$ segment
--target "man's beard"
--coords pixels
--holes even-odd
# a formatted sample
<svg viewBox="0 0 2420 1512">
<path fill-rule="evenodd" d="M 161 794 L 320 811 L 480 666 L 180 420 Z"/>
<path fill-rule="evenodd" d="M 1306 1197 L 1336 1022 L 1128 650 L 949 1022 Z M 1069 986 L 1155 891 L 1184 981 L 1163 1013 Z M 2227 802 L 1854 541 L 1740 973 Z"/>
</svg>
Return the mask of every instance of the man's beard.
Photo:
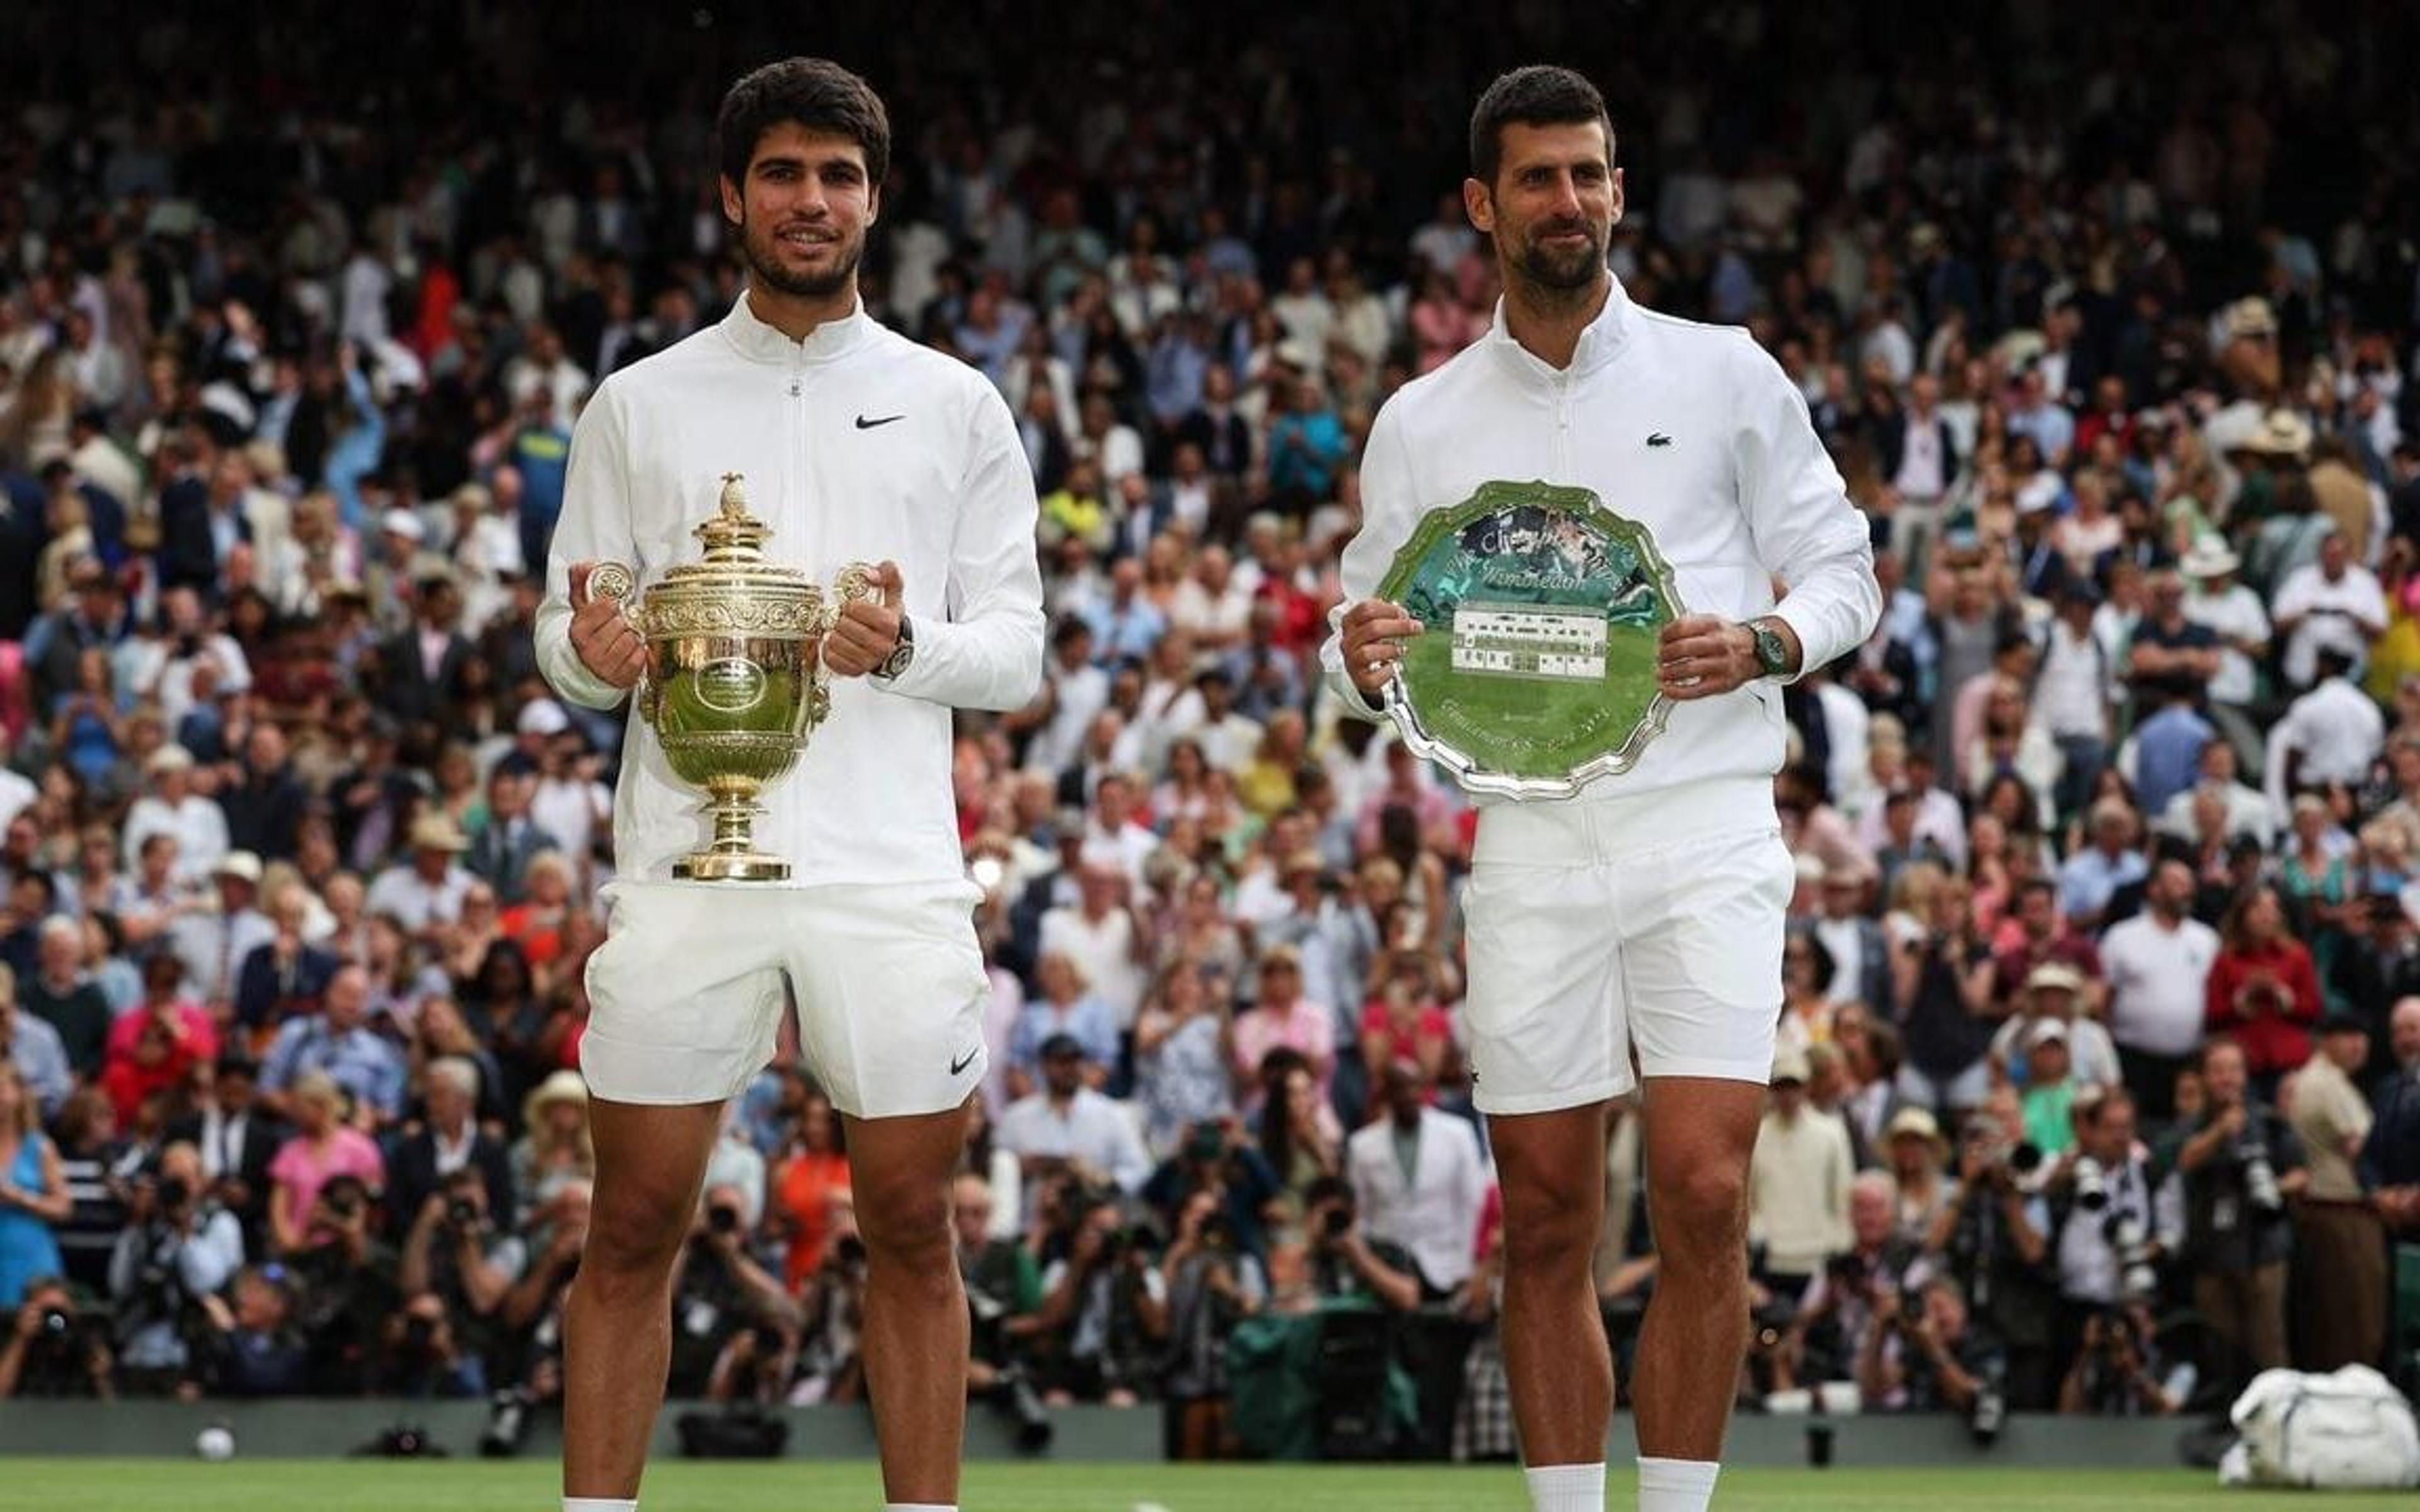
<svg viewBox="0 0 2420 1512">
<path fill-rule="evenodd" d="M 1521 276 L 1541 288 L 1567 294 L 1576 293 L 1591 288 L 1606 270 L 1605 247 L 1594 228 L 1584 224 L 1541 225 L 1533 230 L 1515 262 Z M 1565 251 L 1546 248 L 1543 243 L 1544 237 L 1577 229 L 1586 235 L 1586 245 Z"/>
<path fill-rule="evenodd" d="M 864 245 L 862 238 L 835 243 L 840 253 L 829 272 L 809 275 L 794 274 L 783 267 L 771 243 L 779 239 L 770 236 L 761 247 L 754 227 L 743 220 L 740 226 L 740 247 L 753 283 L 787 297 L 805 299 L 828 299 L 847 289 L 861 264 Z"/>
</svg>

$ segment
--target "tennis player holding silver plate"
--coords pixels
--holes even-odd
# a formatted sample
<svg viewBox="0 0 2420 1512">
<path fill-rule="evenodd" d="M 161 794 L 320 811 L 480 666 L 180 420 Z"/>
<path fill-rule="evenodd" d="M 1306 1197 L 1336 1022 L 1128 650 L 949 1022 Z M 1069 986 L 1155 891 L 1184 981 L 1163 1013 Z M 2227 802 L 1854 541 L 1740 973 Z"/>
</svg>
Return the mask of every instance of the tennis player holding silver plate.
<svg viewBox="0 0 2420 1512">
<path fill-rule="evenodd" d="M 1635 1381 L 1641 1512 L 1702 1512 L 1710 1503 L 1747 1322 L 1745 1186 L 1776 1044 L 1784 911 L 1794 879 L 1771 795 L 1786 747 L 1780 684 L 1862 643 L 1881 612 L 1868 535 L 1792 383 L 1745 332 L 1677 319 L 1635 305 L 1606 268 L 1607 242 L 1624 200 L 1609 118 L 1595 86 L 1567 69 L 1528 67 L 1497 79 L 1473 112 L 1466 212 L 1492 239 L 1505 292 L 1489 332 L 1443 366 L 1397 391 L 1375 418 L 1362 461 L 1363 526 L 1342 557 L 1343 599 L 1323 655 L 1335 691 L 1362 717 L 1384 717 L 1383 698 L 1478 796 L 1481 810 L 1466 888 L 1467 1027 L 1476 1103 L 1488 1113 L 1506 1212 L 1503 1350 L 1536 1512 L 1600 1512 L 1614 1380 L 1589 1264 L 1603 1201 L 1607 1103 L 1645 1079 L 1641 1105 L 1659 1268 Z"/>
</svg>

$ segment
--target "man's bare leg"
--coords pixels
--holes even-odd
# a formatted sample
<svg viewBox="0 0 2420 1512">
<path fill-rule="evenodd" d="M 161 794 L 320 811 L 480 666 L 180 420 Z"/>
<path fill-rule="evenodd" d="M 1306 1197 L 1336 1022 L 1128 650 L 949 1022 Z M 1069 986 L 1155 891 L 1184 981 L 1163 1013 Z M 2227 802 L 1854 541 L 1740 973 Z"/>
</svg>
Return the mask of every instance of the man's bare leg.
<svg viewBox="0 0 2420 1512">
<path fill-rule="evenodd" d="M 1661 1263 L 1641 1332 L 1633 1390 L 1642 1472 L 1649 1459 L 1703 1464 L 1718 1461 L 1748 1327 L 1745 1259 L 1745 1177 L 1767 1092 L 1761 1084 L 1713 1078 L 1664 1077 L 1646 1080 L 1641 1103 L 1651 1219 Z"/>
<path fill-rule="evenodd" d="M 951 1182 L 964 1147 L 967 1115 L 962 1108 L 921 1117 L 846 1120 L 847 1145 L 857 1221 L 868 1259 L 861 1356 L 876 1418 L 886 1496 L 892 1504 L 954 1505 L 958 1495 L 970 1330 L 950 1221 Z"/>
<path fill-rule="evenodd" d="M 690 1228 L 707 1160 L 720 1132 L 721 1103 L 663 1106 L 591 1100 L 589 1106 L 597 1170 L 588 1238 L 565 1308 L 565 1412 L 564 1493 L 566 1497 L 628 1499 L 637 1497 L 652 1426 L 664 1396 L 671 1343 L 671 1268 Z"/>
<path fill-rule="evenodd" d="M 1489 1117 L 1489 1128 L 1504 1204 L 1505 1276 L 1501 1338 L 1512 1407 L 1526 1466 L 1600 1465 L 1604 1459 L 1614 1391 L 1613 1367 L 1593 1280 L 1592 1260 L 1604 1203 L 1607 1108 L 1602 1103 L 1544 1113 Z"/>
</svg>

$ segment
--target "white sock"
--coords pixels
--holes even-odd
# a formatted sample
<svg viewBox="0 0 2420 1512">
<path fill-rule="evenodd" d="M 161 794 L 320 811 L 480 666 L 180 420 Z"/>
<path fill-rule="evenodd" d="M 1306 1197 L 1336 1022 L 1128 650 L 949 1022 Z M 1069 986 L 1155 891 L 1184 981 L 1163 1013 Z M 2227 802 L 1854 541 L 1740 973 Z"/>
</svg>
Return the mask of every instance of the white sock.
<svg viewBox="0 0 2420 1512">
<path fill-rule="evenodd" d="M 1638 1459 L 1638 1512 L 1708 1512 L 1720 1466 L 1719 1462 L 1657 1458 L 1641 1456 Z"/>
<path fill-rule="evenodd" d="M 955 1504 L 908 1504 L 886 1503 L 885 1512 L 959 1512 Z"/>
<path fill-rule="evenodd" d="M 1533 1512 L 1603 1512 L 1605 1501 L 1606 1464 L 1602 1463 L 1568 1464 L 1527 1469 L 1525 1474 Z"/>
<path fill-rule="evenodd" d="M 635 1499 L 586 1498 L 564 1497 L 562 1504 L 562 1512 L 635 1512 L 637 1505 Z"/>
</svg>

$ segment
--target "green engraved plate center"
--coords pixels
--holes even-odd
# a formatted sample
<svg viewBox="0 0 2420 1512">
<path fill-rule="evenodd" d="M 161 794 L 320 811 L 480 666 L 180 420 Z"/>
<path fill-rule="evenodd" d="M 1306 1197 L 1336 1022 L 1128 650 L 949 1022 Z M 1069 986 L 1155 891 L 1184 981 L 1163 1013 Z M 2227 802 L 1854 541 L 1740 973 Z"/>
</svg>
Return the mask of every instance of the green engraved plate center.
<svg viewBox="0 0 2420 1512">
<path fill-rule="evenodd" d="M 1626 770 L 1663 726 L 1669 705 L 1654 689 L 1655 653 L 1661 628 L 1682 612 L 1670 570 L 1644 526 L 1613 514 L 1590 490 L 1542 483 L 1490 482 L 1462 504 L 1429 514 L 1397 555 L 1378 592 L 1423 623 L 1424 632 L 1411 640 L 1388 703 L 1407 741 L 1473 791 L 1528 797 L 1566 797 L 1595 778 Z"/>
</svg>

